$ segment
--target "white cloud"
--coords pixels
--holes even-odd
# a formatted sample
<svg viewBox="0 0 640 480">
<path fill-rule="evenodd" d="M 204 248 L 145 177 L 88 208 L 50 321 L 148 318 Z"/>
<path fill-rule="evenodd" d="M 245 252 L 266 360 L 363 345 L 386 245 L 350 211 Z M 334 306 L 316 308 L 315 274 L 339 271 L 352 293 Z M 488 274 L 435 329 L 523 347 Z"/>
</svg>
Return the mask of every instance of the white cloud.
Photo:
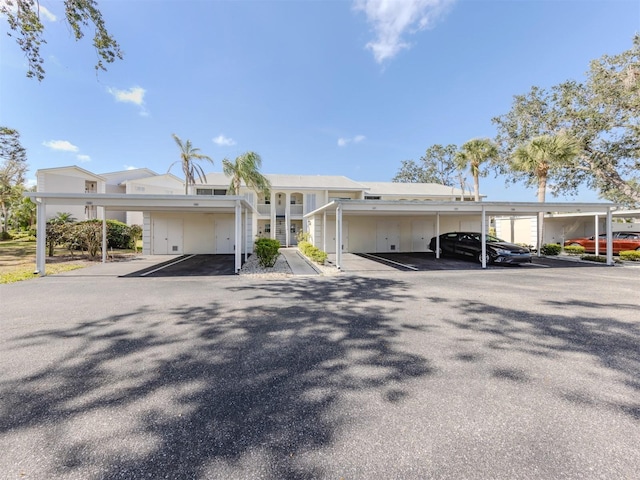
<svg viewBox="0 0 640 480">
<path fill-rule="evenodd" d="M 213 142 L 218 145 L 221 146 L 231 146 L 236 145 L 236 141 L 231 138 L 225 137 L 224 134 L 220 134 L 220 135 L 214 138 L 213 137 Z"/>
<path fill-rule="evenodd" d="M 136 105 L 141 106 L 144 104 L 144 96 L 146 91 L 141 87 L 133 87 L 128 90 L 121 90 L 109 87 L 107 90 L 118 102 L 133 103 Z"/>
<path fill-rule="evenodd" d="M 66 140 L 52 140 L 43 142 L 43 145 L 54 150 L 73 152 L 78 152 L 79 148 Z"/>
<path fill-rule="evenodd" d="M 365 140 L 367 138 L 363 135 L 356 135 L 355 137 L 351 138 L 342 138 L 344 137 L 339 138 L 337 142 L 338 146 L 342 147 L 346 146 L 350 143 L 359 143 Z"/>
<path fill-rule="evenodd" d="M 57 21 L 57 17 L 50 11 L 44 6 L 40 4 L 41 5 L 35 5 L 31 8 L 40 18 L 48 21 L 53 22 Z M 0 9 L 5 8 L 12 12 L 12 13 L 16 13 L 17 11 L 16 1 L 14 0 L 9 5 L 7 0 L 0 0 Z"/>
<path fill-rule="evenodd" d="M 57 21 L 57 17 L 44 6 L 40 4 L 39 8 L 39 12 L 41 16 L 48 20 L 48 21 L 53 22 Z"/>
<path fill-rule="evenodd" d="M 138 169 L 138 167 L 125 165 L 124 164 L 125 170 L 134 170 Z"/>
<path fill-rule="evenodd" d="M 408 49 L 411 45 L 403 39 L 404 36 L 432 26 L 448 9 L 457 0 L 354 0 L 354 9 L 363 12 L 372 26 L 376 37 L 373 41 L 367 43 L 366 47 L 372 51 L 376 62 L 381 63 L 395 56 L 403 49 Z"/>
<path fill-rule="evenodd" d="M 81 162 L 89 162 L 91 161 L 91 157 L 88 155 L 83 154 L 79 154 L 78 156 L 77 154 L 77 159 Z"/>
</svg>

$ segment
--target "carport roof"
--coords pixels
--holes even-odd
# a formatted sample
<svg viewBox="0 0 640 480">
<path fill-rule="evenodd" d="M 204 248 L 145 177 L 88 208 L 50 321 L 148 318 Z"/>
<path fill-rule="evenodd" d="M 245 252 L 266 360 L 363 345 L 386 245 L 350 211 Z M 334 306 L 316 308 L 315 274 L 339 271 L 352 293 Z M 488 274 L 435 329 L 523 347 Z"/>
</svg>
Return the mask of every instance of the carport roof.
<svg viewBox="0 0 640 480">
<path fill-rule="evenodd" d="M 241 206 L 257 213 L 253 207 L 243 196 L 214 196 L 125 194 L 80 194 L 58 193 L 28 192 L 26 196 L 34 200 L 40 200 L 49 205 L 58 205 L 71 206 L 71 205 L 104 207 L 108 210 L 155 211 L 177 211 L 233 213 L 238 201 Z"/>
<path fill-rule="evenodd" d="M 402 215 L 408 215 L 424 213 L 446 213 L 450 214 L 477 213 L 485 212 L 490 215 L 515 215 L 528 213 L 553 212 L 574 213 L 578 212 L 591 213 L 606 213 L 620 207 L 612 203 L 603 203 L 535 202 L 472 202 L 450 201 L 392 201 L 370 200 L 335 200 L 305 215 L 306 218 L 323 212 L 332 213 L 340 206 L 344 214 L 352 213 L 362 215 L 381 215 L 385 214 Z"/>
</svg>

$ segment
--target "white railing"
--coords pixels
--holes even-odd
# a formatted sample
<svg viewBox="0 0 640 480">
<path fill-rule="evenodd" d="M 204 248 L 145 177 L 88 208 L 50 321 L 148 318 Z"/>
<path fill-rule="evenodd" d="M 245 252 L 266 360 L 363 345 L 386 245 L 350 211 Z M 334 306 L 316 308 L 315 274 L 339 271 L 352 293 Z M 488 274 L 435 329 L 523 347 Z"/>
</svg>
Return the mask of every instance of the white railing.
<svg viewBox="0 0 640 480">
<path fill-rule="evenodd" d="M 293 215 L 302 215 L 303 213 L 303 205 L 300 205 L 296 204 L 294 205 L 290 205 L 290 214 Z"/>
<path fill-rule="evenodd" d="M 271 211 L 271 205 L 269 204 L 258 204 L 257 207 L 259 214 L 264 215 L 270 215 Z"/>
</svg>

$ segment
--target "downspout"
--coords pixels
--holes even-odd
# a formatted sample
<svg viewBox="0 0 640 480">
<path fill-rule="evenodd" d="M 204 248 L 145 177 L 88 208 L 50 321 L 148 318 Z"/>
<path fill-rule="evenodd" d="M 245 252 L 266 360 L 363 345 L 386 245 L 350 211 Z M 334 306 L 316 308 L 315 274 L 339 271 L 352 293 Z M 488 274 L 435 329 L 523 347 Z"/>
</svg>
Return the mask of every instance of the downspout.
<svg viewBox="0 0 640 480">
<path fill-rule="evenodd" d="M 36 252 L 36 268 L 34 273 L 44 277 L 45 273 L 46 251 L 46 205 L 42 198 L 36 198 L 37 210 L 37 216 L 36 220 L 37 224 Z"/>
</svg>

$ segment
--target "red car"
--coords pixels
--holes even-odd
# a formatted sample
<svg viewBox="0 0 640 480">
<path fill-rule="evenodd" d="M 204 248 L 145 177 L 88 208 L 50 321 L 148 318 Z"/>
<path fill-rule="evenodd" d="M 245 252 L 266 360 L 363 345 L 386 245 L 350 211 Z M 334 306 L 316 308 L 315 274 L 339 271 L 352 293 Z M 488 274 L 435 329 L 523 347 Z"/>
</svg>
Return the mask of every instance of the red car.
<svg viewBox="0 0 640 480">
<path fill-rule="evenodd" d="M 612 235 L 613 253 L 616 254 L 621 251 L 640 250 L 640 232 L 613 232 Z M 594 236 L 589 237 L 565 240 L 565 246 L 583 246 L 586 252 L 590 253 L 595 252 L 595 246 L 596 242 Z M 606 234 L 601 234 L 599 237 L 599 253 L 604 254 L 606 253 Z"/>
</svg>

